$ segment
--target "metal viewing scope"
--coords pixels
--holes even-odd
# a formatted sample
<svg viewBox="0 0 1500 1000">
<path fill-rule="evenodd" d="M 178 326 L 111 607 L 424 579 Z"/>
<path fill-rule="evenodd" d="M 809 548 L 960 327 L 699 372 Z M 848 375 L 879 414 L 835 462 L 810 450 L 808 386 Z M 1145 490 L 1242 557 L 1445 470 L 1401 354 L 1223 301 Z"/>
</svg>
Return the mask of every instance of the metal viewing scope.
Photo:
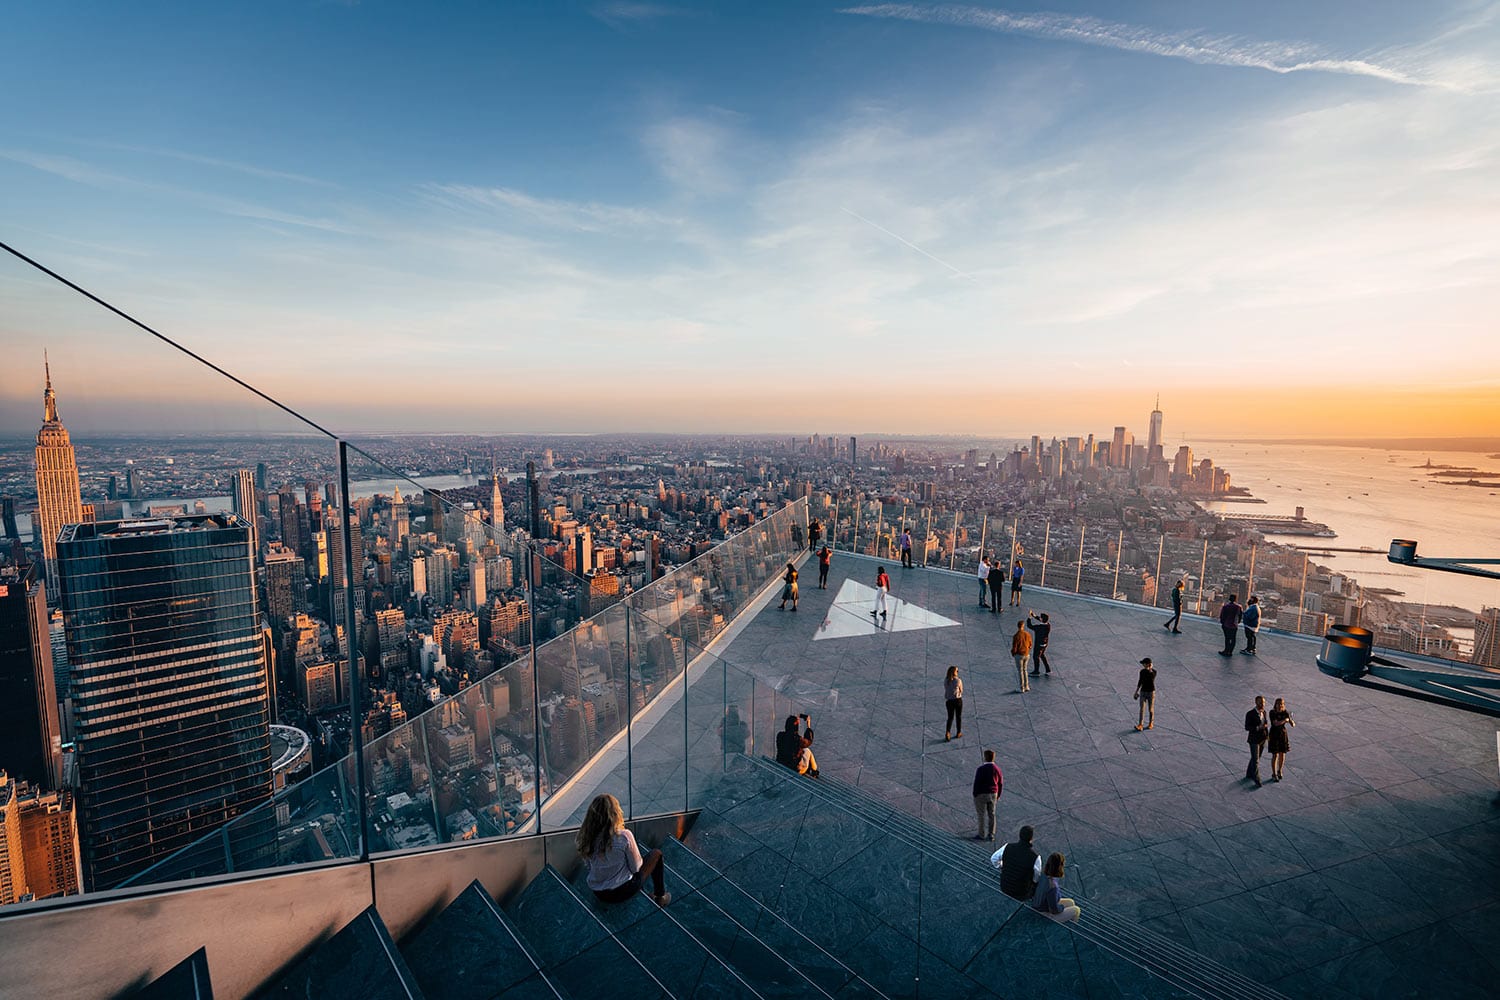
<svg viewBox="0 0 1500 1000">
<path fill-rule="evenodd" d="M 1376 654 L 1374 648 L 1375 633 L 1370 629 L 1354 625 L 1334 625 L 1326 634 L 1316 661 L 1320 671 L 1349 683 L 1358 683 L 1428 699 L 1457 704 L 1500 717 L 1500 671 L 1480 667 L 1430 662 L 1414 665 L 1400 663 Z M 1419 559 L 1416 554 L 1417 542 L 1410 540 L 1392 540 L 1388 557 L 1393 563 L 1500 580 L 1500 572 L 1475 567 L 1500 564 L 1500 559 Z M 1413 689 L 1404 691 L 1374 682 L 1372 678 Z"/>
<path fill-rule="evenodd" d="M 1435 558 L 1427 557 L 1419 558 L 1416 553 L 1418 543 L 1414 540 L 1394 539 L 1390 545 L 1388 560 L 1396 564 L 1456 573 L 1484 578 L 1500 580 L 1500 572 L 1475 567 L 1500 564 L 1500 559 L 1464 558 Z"/>
</svg>

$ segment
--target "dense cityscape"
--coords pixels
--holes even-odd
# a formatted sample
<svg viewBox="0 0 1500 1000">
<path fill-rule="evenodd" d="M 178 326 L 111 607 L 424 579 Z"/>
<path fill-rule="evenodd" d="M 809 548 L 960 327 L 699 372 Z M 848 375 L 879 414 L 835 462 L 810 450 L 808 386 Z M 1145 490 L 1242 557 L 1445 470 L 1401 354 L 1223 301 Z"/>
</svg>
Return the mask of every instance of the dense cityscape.
<svg viewBox="0 0 1500 1000">
<path fill-rule="evenodd" d="M 368 440 L 344 509 L 335 454 L 318 438 L 70 439 L 48 370 L 36 447 L 0 450 L 6 552 L 0 570 L 0 706 L 4 706 L 0 903 L 116 887 L 171 859 L 162 872 L 193 872 L 192 844 L 233 820 L 238 843 L 287 863 L 334 857 L 342 850 L 338 798 L 309 776 L 364 745 L 373 842 L 396 850 L 520 831 L 547 793 L 603 747 L 682 667 L 688 645 L 707 644 L 726 617 L 713 601 L 676 608 L 677 634 L 661 633 L 627 666 L 602 612 L 799 499 L 834 548 L 894 557 L 901 531 L 910 531 L 920 566 L 970 572 L 980 556 L 1027 563 L 1046 585 L 1153 606 L 1183 579 L 1190 611 L 1212 611 L 1229 593 L 1258 595 L 1269 626 L 1315 635 L 1341 621 L 1373 628 L 1383 646 L 1500 666 L 1495 610 L 1417 607 L 1312 561 L 1311 550 L 1332 532 L 1311 519 L 1212 514 L 1204 500 L 1256 501 L 1186 443 L 1167 454 L 1160 408 L 1151 411 L 1144 443 L 1120 425 L 1110 435 L 1005 441 L 877 440 L 819 434 L 797 438 L 628 436 L 548 438 L 457 436 Z M 540 658 L 535 670 L 503 668 L 588 619 L 571 656 Z M 352 606 L 362 696 L 351 714 L 347 612 Z M 1448 628 L 1475 630 L 1463 651 Z M 140 787 L 154 788 L 148 810 L 133 798 Z M 731 589 L 715 572 L 710 592 Z"/>
</svg>

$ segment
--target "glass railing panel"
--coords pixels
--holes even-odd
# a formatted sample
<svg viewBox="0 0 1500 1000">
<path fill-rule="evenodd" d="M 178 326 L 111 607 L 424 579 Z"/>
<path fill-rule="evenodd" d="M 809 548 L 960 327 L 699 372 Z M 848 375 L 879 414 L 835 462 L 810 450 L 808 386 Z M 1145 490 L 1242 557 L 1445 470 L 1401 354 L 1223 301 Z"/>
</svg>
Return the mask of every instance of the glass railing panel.
<svg viewBox="0 0 1500 1000">
<path fill-rule="evenodd" d="M 686 760 L 687 722 L 684 677 L 689 648 L 680 632 L 632 611 L 631 620 L 631 665 L 630 684 L 636 709 L 630 733 L 630 798 L 636 815 L 648 815 L 686 808 Z"/>
<path fill-rule="evenodd" d="M 436 810 L 432 761 L 427 738 L 427 717 L 420 716 L 386 734 L 365 748 L 365 799 L 372 851 L 399 851 L 435 846 L 444 842 L 441 823 Z M 341 765 L 353 766 L 352 755 Z"/>
<path fill-rule="evenodd" d="M 315 731 L 284 742 L 271 726 L 299 722 L 287 701 L 290 676 L 281 669 L 277 613 L 306 594 L 305 564 L 281 564 L 280 486 L 337 479 L 337 445 L 316 426 L 6 254 L 0 257 L 0 326 L 8 392 L 26 401 L 15 439 L 0 448 L 0 592 L 25 595 L 29 655 L 46 682 L 35 691 L 26 733 L 8 732 L 17 749 L 0 760 L 11 781 L 34 785 L 68 820 L 48 847 L 67 874 L 17 892 L 58 896 L 278 864 L 278 811 L 292 813 L 293 787 L 336 748 Z M 254 382 L 274 380 L 274 370 L 247 363 L 236 342 L 180 323 L 168 331 L 175 307 L 168 296 L 115 303 Z M 41 236 L 33 255 L 84 285 L 118 286 L 119 273 Z M 121 691 L 105 660 L 150 656 L 153 682 Z M 121 754 L 111 734 L 121 722 L 141 734 L 145 753 Z M 134 790 L 151 787 L 149 802 Z"/>
<path fill-rule="evenodd" d="M 431 785 L 439 838 L 444 843 L 502 835 L 506 827 L 500 782 L 490 737 L 491 724 L 488 706 L 481 686 L 470 686 L 443 701 L 421 717 L 431 770 Z"/>
<path fill-rule="evenodd" d="M 749 743 L 749 726 L 739 715 L 737 707 L 732 720 L 730 715 L 729 676 L 728 662 L 710 652 L 698 652 L 695 657 L 689 650 L 690 661 L 686 694 L 687 701 L 684 734 L 685 795 L 688 808 L 695 808 L 704 802 L 709 792 L 723 780 L 727 765 L 726 755 L 736 743 L 742 748 Z"/>
</svg>

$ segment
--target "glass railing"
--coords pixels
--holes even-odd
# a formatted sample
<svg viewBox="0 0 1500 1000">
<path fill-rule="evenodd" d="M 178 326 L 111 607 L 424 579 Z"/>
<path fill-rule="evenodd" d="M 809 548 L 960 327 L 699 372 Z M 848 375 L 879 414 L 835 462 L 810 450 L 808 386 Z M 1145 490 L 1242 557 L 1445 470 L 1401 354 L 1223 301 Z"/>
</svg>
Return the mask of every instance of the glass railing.
<svg viewBox="0 0 1500 1000">
<path fill-rule="evenodd" d="M 459 643 L 471 613 L 451 608 L 437 616 L 434 635 L 421 638 L 425 662 L 418 669 L 436 705 L 364 743 L 363 759 L 346 756 L 268 803 L 132 880 L 137 885 L 358 856 L 360 823 L 367 824 L 370 852 L 406 851 L 456 842 L 575 826 L 596 789 L 615 781 L 631 817 L 690 809 L 689 748 L 700 743 L 702 720 L 690 720 L 683 675 L 691 666 L 695 679 L 707 669 L 707 645 L 781 573 L 792 552 L 793 525 L 805 525 L 805 505 L 798 501 L 632 593 L 601 593 L 597 582 L 570 574 L 532 547 L 537 641 L 513 661 L 497 667 L 482 654 L 501 648 L 491 624 L 490 649 L 476 656 Z M 593 609 L 590 602 L 604 605 L 549 640 L 540 633 Z M 362 765 L 364 796 L 350 796 Z M 253 841 L 257 850 L 226 850 L 240 841 Z M 466 512 L 452 508 L 445 515 L 462 521 Z M 363 677 L 375 676 L 367 653 Z M 716 700 L 712 729 L 724 713 Z M 463 685 L 450 695 L 441 692 L 449 684 Z M 380 705 L 364 718 L 381 718 Z"/>
<path fill-rule="evenodd" d="M 1471 665 L 1496 667 L 1500 650 L 1494 640 L 1476 642 L 1495 632 L 1495 610 L 1476 598 L 1474 607 L 1428 604 L 1422 571 L 1384 563 L 1385 542 L 1331 545 L 1313 537 L 1271 536 L 1245 529 L 1179 499 L 1122 513 L 1085 504 L 1048 503 L 1038 508 L 969 511 L 947 504 L 821 493 L 809 499 L 809 518 L 822 529 L 822 540 L 836 552 L 857 553 L 901 564 L 903 531 L 910 534 L 913 566 L 975 575 L 981 556 L 1003 565 L 1002 599 L 1008 602 L 1010 572 L 1019 560 L 1025 585 L 1170 609 L 1173 589 L 1182 580 L 1184 614 L 1216 617 L 1229 595 L 1258 597 L 1264 627 L 1320 637 L 1334 624 L 1360 624 L 1377 631 L 1376 645 L 1391 651 L 1425 655 Z"/>
</svg>

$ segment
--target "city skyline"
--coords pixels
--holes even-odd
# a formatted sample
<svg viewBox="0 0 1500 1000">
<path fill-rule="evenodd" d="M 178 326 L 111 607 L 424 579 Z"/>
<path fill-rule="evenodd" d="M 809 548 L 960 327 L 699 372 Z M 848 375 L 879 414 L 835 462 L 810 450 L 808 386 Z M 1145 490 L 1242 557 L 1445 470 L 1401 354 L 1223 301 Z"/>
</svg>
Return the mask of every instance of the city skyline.
<svg viewBox="0 0 1500 1000">
<path fill-rule="evenodd" d="M 4 82 L 59 76 L 47 98 L 1 111 L 0 202 L 9 241 L 301 411 L 342 430 L 585 431 L 612 428 L 770 432 L 834 425 L 881 433 L 1024 432 L 1038 411 L 1055 427 L 1096 427 L 1162 392 L 1186 433 L 1295 435 L 1315 422 L 1326 435 L 1472 435 L 1494 425 L 1500 367 L 1486 347 L 1499 304 L 1495 4 L 1179 11 L 1146 5 L 1051 14 L 933 5 L 678 9 L 611 3 L 531 12 L 459 10 L 445 23 L 371 4 L 282 7 L 250 22 L 233 12 L 184 8 L 171 18 L 127 19 L 105 7 L 66 23 L 42 8 L 17 14 Z M 259 426 L 282 416 L 207 373 L 7 258 L 0 271 L 6 343 L 50 349 L 97 412 L 69 410 L 77 427 Z M 0 423 L 29 425 L 31 363 L 22 350 L 0 376 Z M 397 408 L 362 391 L 381 378 L 410 387 Z M 115 72 L 123 52 L 157 67 L 150 75 Z M 261 79 L 265 45 L 281 53 L 274 80 Z M 105 78 L 119 100 L 93 100 Z"/>
</svg>

